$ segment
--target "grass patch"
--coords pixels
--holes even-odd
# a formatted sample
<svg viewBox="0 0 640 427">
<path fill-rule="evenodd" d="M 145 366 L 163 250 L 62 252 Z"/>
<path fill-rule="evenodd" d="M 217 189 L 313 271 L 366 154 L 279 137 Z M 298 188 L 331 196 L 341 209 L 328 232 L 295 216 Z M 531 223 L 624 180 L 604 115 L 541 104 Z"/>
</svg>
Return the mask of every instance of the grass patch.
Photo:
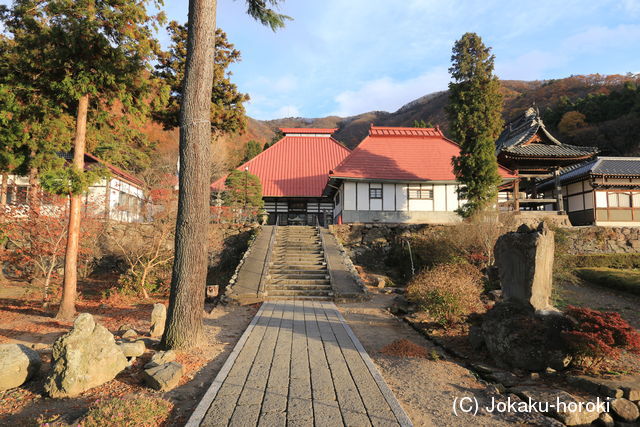
<svg viewBox="0 0 640 427">
<path fill-rule="evenodd" d="M 640 295 L 640 270 L 624 270 L 609 268 L 600 268 L 580 268 L 576 269 L 576 274 L 583 280 L 608 288 L 621 290 L 638 295 Z"/>
<path fill-rule="evenodd" d="M 173 405 L 169 402 L 160 398 L 143 396 L 136 396 L 129 398 L 115 398 L 96 401 L 80 424 L 85 427 L 125 426 L 128 427 L 153 427 L 162 425 L 167 420 Z"/>
</svg>

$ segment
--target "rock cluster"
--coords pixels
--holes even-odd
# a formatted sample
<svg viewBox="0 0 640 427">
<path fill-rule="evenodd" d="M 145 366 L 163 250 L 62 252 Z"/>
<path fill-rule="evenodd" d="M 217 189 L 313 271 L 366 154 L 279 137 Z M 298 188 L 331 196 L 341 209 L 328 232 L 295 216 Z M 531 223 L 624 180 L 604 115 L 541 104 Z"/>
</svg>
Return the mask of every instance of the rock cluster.
<svg viewBox="0 0 640 427">
<path fill-rule="evenodd" d="M 52 369 L 45 383 L 45 390 L 50 397 L 67 397 L 76 396 L 84 391 L 102 384 L 111 380 L 127 366 L 127 360 L 120 348 L 115 342 L 114 336 L 105 328 L 101 325 L 96 323 L 91 314 L 83 313 L 75 320 L 72 330 L 58 339 L 53 345 L 52 364 Z"/>
<path fill-rule="evenodd" d="M 13 388 L 18 387 L 23 384 L 39 372 L 41 365 L 41 360 L 39 354 L 35 351 L 21 344 L 0 344 L 0 392 Z"/>
<path fill-rule="evenodd" d="M 165 304 L 156 303 L 154 304 L 151 316 L 151 324 L 150 333 L 151 337 L 161 337 L 164 332 L 166 320 L 167 312 Z"/>
</svg>

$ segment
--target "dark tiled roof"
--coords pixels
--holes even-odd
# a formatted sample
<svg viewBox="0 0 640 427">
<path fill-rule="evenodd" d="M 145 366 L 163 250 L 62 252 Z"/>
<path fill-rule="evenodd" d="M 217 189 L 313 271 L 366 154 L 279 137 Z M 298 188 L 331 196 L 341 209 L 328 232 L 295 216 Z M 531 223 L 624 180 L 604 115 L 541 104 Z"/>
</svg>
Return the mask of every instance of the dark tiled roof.
<svg viewBox="0 0 640 427">
<path fill-rule="evenodd" d="M 565 144 L 560 145 L 540 144 L 533 143 L 528 145 L 512 147 L 503 151 L 513 156 L 536 157 L 576 157 L 589 156 L 595 153 L 590 147 L 584 147 Z"/>
<path fill-rule="evenodd" d="M 583 177 L 594 176 L 613 176 L 640 177 L 640 157 L 597 157 L 597 158 L 561 169 L 560 182 L 563 183 L 570 182 Z M 548 180 L 537 186 L 541 190 L 550 186 L 553 180 Z"/>
<path fill-rule="evenodd" d="M 529 108 L 516 120 L 508 124 L 496 141 L 496 153 L 512 154 L 518 156 L 566 157 L 585 156 L 596 154 L 598 150 L 594 147 L 582 147 L 563 144 L 552 135 L 546 128 L 537 110 L 533 108 Z M 540 131 L 547 139 L 547 143 L 532 143 L 524 146 L 529 140 Z"/>
</svg>

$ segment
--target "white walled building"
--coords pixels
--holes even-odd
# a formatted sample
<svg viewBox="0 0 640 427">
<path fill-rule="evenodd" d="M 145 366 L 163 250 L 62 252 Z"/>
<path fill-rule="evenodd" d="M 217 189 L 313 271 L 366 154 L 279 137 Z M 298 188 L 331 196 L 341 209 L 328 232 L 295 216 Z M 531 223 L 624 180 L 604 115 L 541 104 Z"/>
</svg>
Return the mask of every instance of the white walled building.
<svg viewBox="0 0 640 427">
<path fill-rule="evenodd" d="M 457 190 L 459 186 L 453 171 L 452 158 L 460 154 L 460 146 L 443 136 L 439 128 L 371 127 L 368 136 L 352 151 L 350 155 L 329 173 L 329 180 L 324 193 L 334 199 L 334 223 L 364 222 L 411 223 L 453 223 L 462 220 L 455 211 L 466 202 L 459 199 Z M 505 181 L 513 179 L 513 173 L 501 167 L 499 172 Z"/>
<path fill-rule="evenodd" d="M 93 214 L 98 217 L 123 222 L 143 222 L 147 213 L 147 200 L 144 193 L 144 184 L 141 180 L 117 167 L 105 162 L 90 154 L 85 154 L 85 168 L 89 169 L 96 166 L 101 166 L 107 168 L 110 174 L 109 178 L 104 178 L 90 186 L 84 195 L 85 209 L 91 209 Z M 29 180 L 27 176 L 7 175 L 7 206 L 23 206 L 28 204 Z"/>
<path fill-rule="evenodd" d="M 573 225 L 621 226 L 640 226 L 640 158 L 634 157 L 598 157 L 587 162 L 564 169 L 559 178 L 561 186 L 565 209 Z M 548 181 L 538 185 L 538 190 L 548 195 L 552 191 L 553 183 Z M 551 210 L 554 206 L 548 205 L 545 210 Z"/>
</svg>

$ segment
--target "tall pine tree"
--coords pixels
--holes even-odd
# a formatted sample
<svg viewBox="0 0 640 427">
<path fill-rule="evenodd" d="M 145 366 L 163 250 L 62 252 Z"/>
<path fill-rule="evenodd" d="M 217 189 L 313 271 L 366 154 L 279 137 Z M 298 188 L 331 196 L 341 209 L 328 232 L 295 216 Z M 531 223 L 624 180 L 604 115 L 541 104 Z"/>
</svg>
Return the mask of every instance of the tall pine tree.
<svg viewBox="0 0 640 427">
<path fill-rule="evenodd" d="M 454 172 L 462 185 L 459 192 L 460 196 L 468 202 L 458 212 L 464 217 L 470 217 L 494 204 L 497 198 L 497 186 L 501 182 L 494 144 L 503 127 L 501 115 L 503 100 L 498 79 L 494 74 L 494 57 L 476 33 L 466 33 L 454 45 L 452 52 L 452 65 L 449 69 L 452 79 L 449 85 L 450 103 L 447 109 L 452 137 L 461 144 L 460 156 L 453 159 Z"/>
<path fill-rule="evenodd" d="M 180 114 L 180 160 L 178 209 L 175 238 L 175 254 L 166 327 L 162 340 L 164 346 L 172 348 L 190 348 L 198 345 L 203 331 L 202 317 L 207 269 L 207 246 L 202 243 L 202 238 L 208 234 L 210 211 L 209 201 L 210 195 L 211 100 L 214 70 L 212 58 L 215 53 L 216 0 L 189 0 L 187 51 Z M 247 13 L 251 16 L 274 30 L 283 26 L 287 17 L 269 9 L 268 4 L 277 5 L 280 0 L 247 0 Z"/>
</svg>

